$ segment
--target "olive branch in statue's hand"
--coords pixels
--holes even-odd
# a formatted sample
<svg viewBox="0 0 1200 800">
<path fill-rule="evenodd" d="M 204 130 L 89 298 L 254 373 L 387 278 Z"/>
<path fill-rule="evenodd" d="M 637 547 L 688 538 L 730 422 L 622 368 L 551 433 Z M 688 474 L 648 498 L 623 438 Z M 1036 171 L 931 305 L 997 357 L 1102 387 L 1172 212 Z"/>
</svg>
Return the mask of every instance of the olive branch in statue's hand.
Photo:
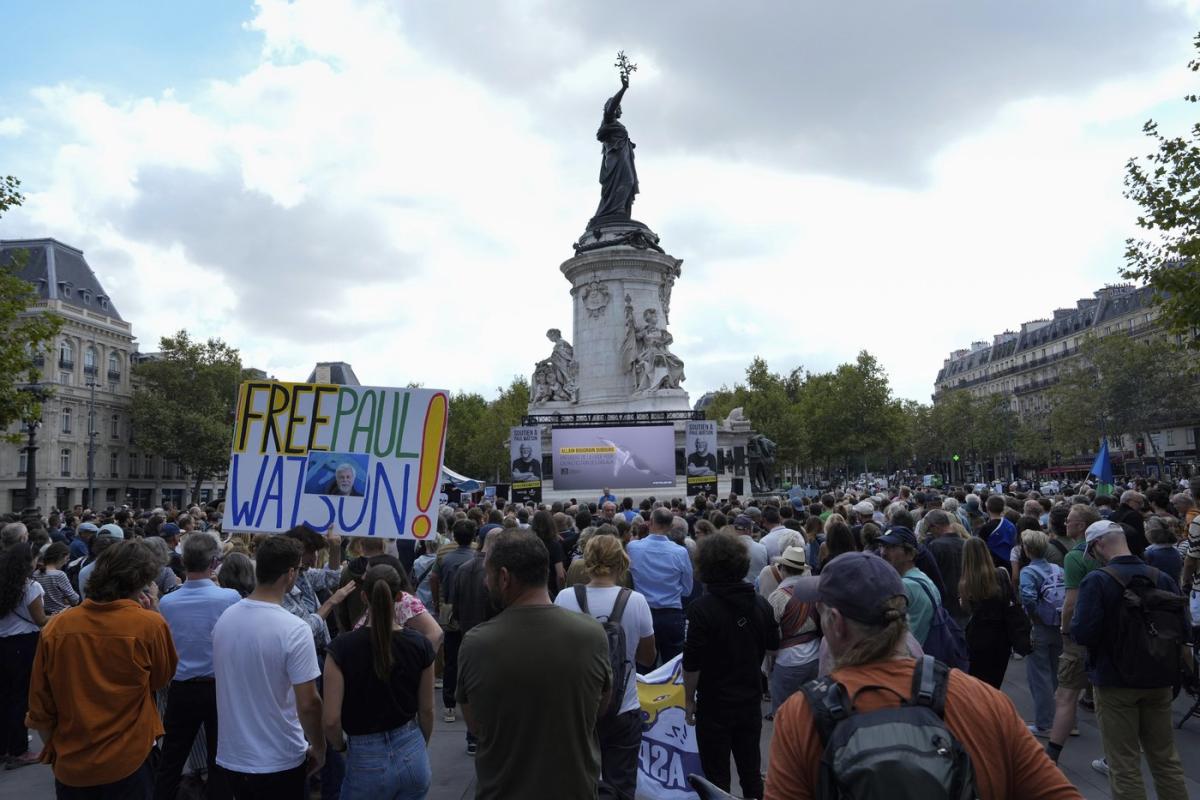
<svg viewBox="0 0 1200 800">
<path fill-rule="evenodd" d="M 613 63 L 619 70 L 622 83 L 624 86 L 628 86 L 629 76 L 638 69 L 637 65 L 629 60 L 623 50 L 617 52 L 617 60 Z"/>
</svg>

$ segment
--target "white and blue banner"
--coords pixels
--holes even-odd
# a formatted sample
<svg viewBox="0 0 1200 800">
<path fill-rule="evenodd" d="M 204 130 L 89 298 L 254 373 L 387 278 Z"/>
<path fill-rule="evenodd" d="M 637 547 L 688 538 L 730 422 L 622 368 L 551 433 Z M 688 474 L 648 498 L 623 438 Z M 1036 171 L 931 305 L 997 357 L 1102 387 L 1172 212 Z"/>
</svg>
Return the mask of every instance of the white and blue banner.
<svg viewBox="0 0 1200 800">
<path fill-rule="evenodd" d="M 643 727 L 637 787 L 637 800 L 697 800 L 687 781 L 687 774 L 703 774 L 700 764 L 695 728 L 686 723 L 682 662 L 681 654 L 648 675 L 637 675 L 639 701 L 643 715 Z"/>
</svg>

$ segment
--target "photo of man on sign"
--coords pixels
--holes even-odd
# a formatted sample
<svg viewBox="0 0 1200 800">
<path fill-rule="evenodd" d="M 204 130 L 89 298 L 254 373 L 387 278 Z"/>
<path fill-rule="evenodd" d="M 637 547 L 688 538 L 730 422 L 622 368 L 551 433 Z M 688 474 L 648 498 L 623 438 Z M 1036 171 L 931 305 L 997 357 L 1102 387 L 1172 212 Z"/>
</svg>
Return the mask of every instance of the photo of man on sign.
<svg viewBox="0 0 1200 800">
<path fill-rule="evenodd" d="M 306 471 L 305 493 L 333 496 L 363 497 L 369 466 L 369 458 L 361 454 L 345 453 L 314 453 L 309 455 Z"/>
</svg>

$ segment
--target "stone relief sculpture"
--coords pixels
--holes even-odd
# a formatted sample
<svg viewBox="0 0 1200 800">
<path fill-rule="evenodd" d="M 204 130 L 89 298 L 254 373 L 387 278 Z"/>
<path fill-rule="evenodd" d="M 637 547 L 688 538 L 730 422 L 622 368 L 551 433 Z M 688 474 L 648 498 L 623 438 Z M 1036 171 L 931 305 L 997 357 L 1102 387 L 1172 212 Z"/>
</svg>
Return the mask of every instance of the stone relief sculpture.
<svg viewBox="0 0 1200 800">
<path fill-rule="evenodd" d="M 610 302 L 611 296 L 606 285 L 595 277 L 581 292 L 581 300 L 590 317 L 595 318 L 601 317 Z"/>
<path fill-rule="evenodd" d="M 642 316 L 643 324 L 639 326 L 636 321 L 631 298 L 627 294 L 625 301 L 626 336 L 622 346 L 622 354 L 633 378 L 634 393 L 654 392 L 663 389 L 678 389 L 685 378 L 683 361 L 669 351 L 674 339 L 667 330 L 658 326 L 657 311 L 652 308 L 645 309 Z"/>
<path fill-rule="evenodd" d="M 671 295 L 674 283 L 681 273 L 681 268 L 682 260 L 678 260 L 671 271 L 663 274 L 662 281 L 659 286 L 659 295 L 660 303 L 663 309 L 664 319 L 664 324 L 670 324 L 669 320 Z"/>
<path fill-rule="evenodd" d="M 536 364 L 533 377 L 533 404 L 558 401 L 578 403 L 578 364 L 574 356 L 573 347 L 561 335 L 559 329 L 550 329 L 547 333 L 547 337 L 554 345 L 551 355 Z"/>
<path fill-rule="evenodd" d="M 745 416 L 743 407 L 738 407 L 733 408 L 721 424 L 723 428 L 730 429 L 735 425 L 748 422 Z"/>
</svg>

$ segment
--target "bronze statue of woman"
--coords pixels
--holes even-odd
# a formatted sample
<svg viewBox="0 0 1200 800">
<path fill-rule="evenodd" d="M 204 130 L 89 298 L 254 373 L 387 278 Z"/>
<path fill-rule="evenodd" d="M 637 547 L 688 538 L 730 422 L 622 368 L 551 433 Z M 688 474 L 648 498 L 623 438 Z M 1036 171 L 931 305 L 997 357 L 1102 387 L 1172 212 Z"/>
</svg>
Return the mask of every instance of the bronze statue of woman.
<svg viewBox="0 0 1200 800">
<path fill-rule="evenodd" d="M 607 221 L 627 221 L 631 219 L 631 211 L 635 196 L 639 191 L 634 155 L 635 144 L 629 140 L 627 129 L 619 120 L 622 114 L 621 101 L 629 85 L 628 73 L 621 71 L 621 89 L 605 103 L 603 121 L 595 136 L 602 144 L 602 160 L 599 179 L 602 188 L 600 204 L 588 228 Z"/>
</svg>

